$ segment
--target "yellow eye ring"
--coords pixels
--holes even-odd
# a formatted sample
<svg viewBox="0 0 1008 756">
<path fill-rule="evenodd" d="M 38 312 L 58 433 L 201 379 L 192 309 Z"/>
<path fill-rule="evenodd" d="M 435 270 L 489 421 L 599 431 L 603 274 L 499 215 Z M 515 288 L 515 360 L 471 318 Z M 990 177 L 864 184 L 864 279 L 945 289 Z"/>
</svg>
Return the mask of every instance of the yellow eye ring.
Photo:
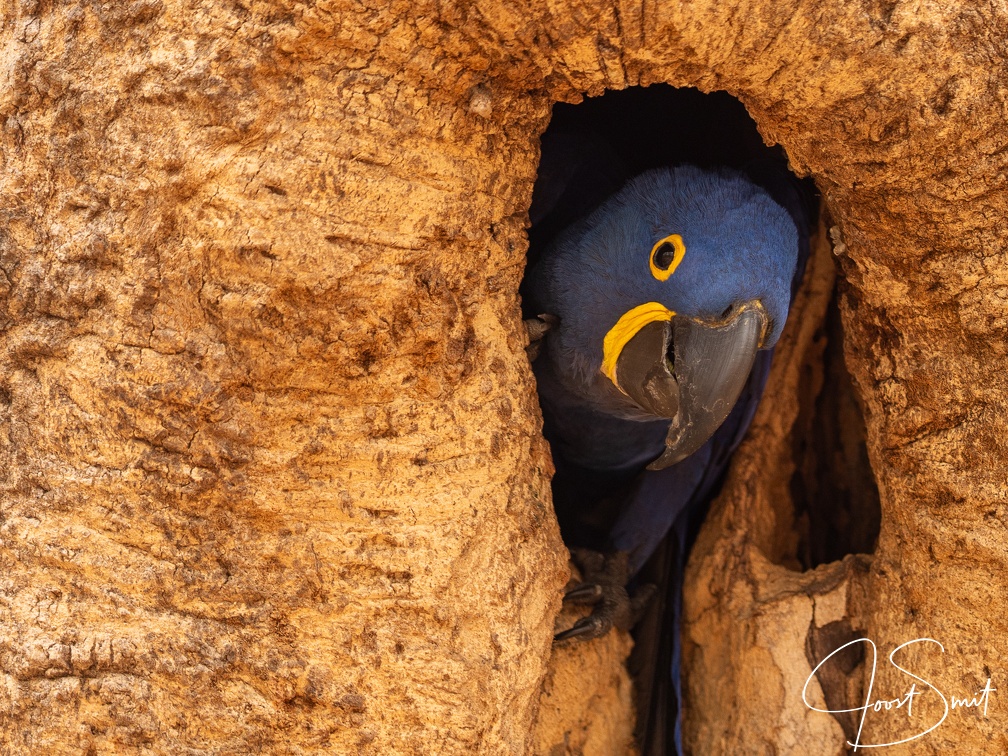
<svg viewBox="0 0 1008 756">
<path fill-rule="evenodd" d="M 686 250 L 682 237 L 678 234 L 673 234 L 660 240 L 653 246 L 649 258 L 650 269 L 653 276 L 660 281 L 665 281 L 671 276 L 682 260 Z"/>
</svg>

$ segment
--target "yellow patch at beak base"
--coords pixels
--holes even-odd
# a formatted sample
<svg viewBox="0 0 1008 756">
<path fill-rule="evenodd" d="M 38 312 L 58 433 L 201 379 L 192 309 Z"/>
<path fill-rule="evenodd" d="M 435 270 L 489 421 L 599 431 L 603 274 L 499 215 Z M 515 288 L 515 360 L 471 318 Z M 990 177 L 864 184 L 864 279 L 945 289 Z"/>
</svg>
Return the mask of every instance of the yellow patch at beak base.
<svg viewBox="0 0 1008 756">
<path fill-rule="evenodd" d="M 675 313 L 659 303 L 655 302 L 650 302 L 638 306 L 624 313 L 604 337 L 603 348 L 603 360 L 601 366 L 601 372 L 609 378 L 616 387 L 622 391 L 617 379 L 616 370 L 617 361 L 625 345 L 647 324 L 658 321 L 670 321 Z"/>
</svg>

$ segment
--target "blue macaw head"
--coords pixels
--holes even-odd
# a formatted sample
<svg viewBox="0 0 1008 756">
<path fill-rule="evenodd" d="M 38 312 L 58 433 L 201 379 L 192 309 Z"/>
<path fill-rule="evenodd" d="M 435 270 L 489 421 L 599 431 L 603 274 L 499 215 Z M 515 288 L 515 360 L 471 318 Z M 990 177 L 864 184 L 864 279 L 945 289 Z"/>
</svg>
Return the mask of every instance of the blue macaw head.
<svg viewBox="0 0 1008 756">
<path fill-rule="evenodd" d="M 544 356 L 568 389 L 600 411 L 638 420 L 671 419 L 666 454 L 651 466 L 663 467 L 682 459 L 704 443 L 725 418 L 741 392 L 757 350 L 775 345 L 786 319 L 799 246 L 797 230 L 789 214 L 743 174 L 725 169 L 709 172 L 690 166 L 652 170 L 636 177 L 594 211 L 559 234 L 532 272 L 529 292 L 533 306 L 560 319 L 547 341 Z"/>
</svg>

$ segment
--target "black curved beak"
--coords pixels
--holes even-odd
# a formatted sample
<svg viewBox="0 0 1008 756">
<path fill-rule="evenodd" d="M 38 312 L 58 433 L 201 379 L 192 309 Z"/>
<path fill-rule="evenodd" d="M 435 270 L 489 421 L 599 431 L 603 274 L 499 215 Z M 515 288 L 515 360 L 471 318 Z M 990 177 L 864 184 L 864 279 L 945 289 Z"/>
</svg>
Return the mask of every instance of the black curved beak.
<svg viewBox="0 0 1008 756">
<path fill-rule="evenodd" d="M 672 419 L 666 442 L 665 452 L 647 467 L 652 470 L 663 469 L 684 459 L 702 446 L 725 420 L 736 402 L 747 380 L 757 352 L 766 332 L 769 320 L 761 304 L 755 300 L 733 308 L 722 321 L 711 323 L 676 315 L 668 321 L 650 322 L 626 343 L 616 363 L 620 389 L 649 414 Z"/>
</svg>

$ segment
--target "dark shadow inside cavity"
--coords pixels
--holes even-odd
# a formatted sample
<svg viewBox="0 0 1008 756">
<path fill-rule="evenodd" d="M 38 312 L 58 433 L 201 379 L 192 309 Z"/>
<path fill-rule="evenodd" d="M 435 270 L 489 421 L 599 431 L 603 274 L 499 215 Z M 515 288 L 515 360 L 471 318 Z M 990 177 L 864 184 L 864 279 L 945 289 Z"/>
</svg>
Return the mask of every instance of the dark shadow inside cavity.
<svg viewBox="0 0 1008 756">
<path fill-rule="evenodd" d="M 799 540 L 797 558 L 804 570 L 838 560 L 849 553 L 872 553 L 876 547 L 881 517 L 879 493 L 867 454 L 865 425 L 861 408 L 843 358 L 843 334 L 837 299 L 833 294 L 820 337 L 825 342 L 820 361 L 806 366 L 799 399 L 799 414 L 793 433 L 795 469 L 791 484 Z"/>
</svg>

